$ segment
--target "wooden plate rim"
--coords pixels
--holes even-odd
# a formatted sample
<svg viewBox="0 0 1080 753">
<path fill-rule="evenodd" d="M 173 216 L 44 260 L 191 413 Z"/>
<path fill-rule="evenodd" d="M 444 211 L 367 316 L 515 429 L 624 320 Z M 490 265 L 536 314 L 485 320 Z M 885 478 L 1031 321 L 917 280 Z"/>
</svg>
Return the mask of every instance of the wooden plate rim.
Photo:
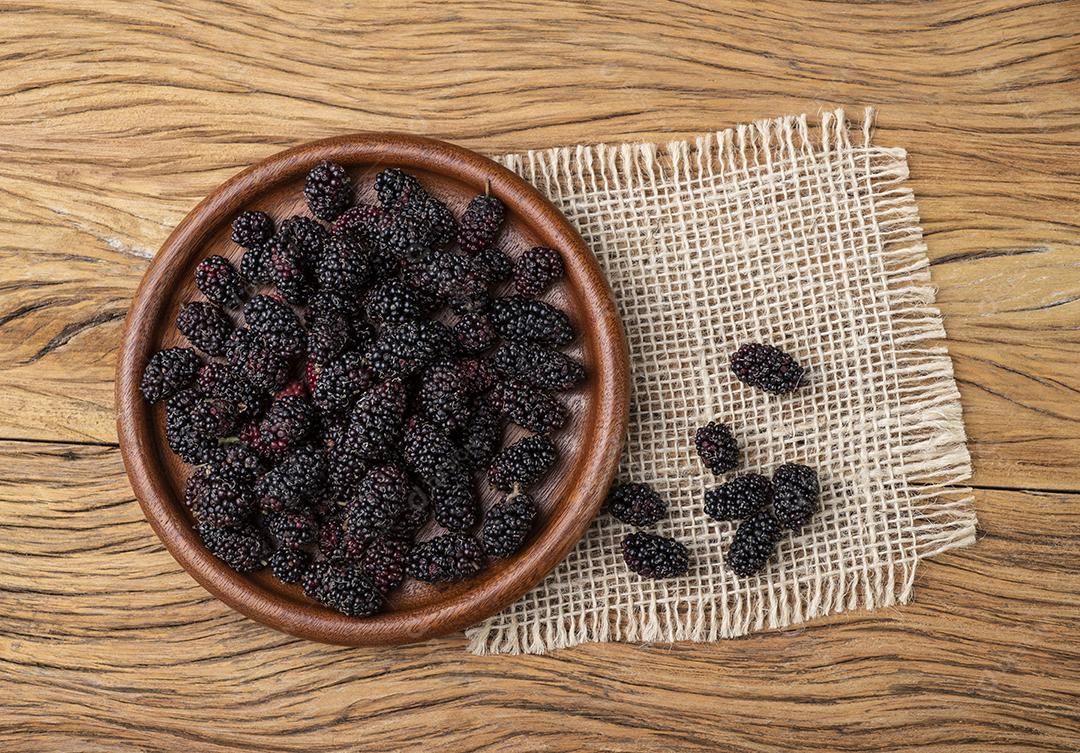
<svg viewBox="0 0 1080 753">
<path fill-rule="evenodd" d="M 612 294 L 593 254 L 564 216 L 540 193 L 514 173 L 479 154 L 449 143 L 409 134 L 360 132 L 313 142 L 273 155 L 234 176 L 196 206 L 168 237 L 143 277 L 125 321 L 116 379 L 117 427 L 122 457 L 132 486 L 150 525 L 177 561 L 207 590 L 238 611 L 266 625 L 303 638 L 342 645 L 377 645 L 406 643 L 455 632 L 491 616 L 520 597 L 551 571 L 580 539 L 596 515 L 616 471 L 625 438 L 629 407 L 629 368 L 627 346 Z M 404 612 L 389 612 L 363 619 L 348 618 L 315 605 L 297 604 L 255 585 L 210 555 L 196 537 L 167 484 L 153 409 L 145 404 L 138 390 L 140 375 L 166 325 L 162 310 L 167 297 L 154 294 L 180 284 L 185 260 L 198 253 L 213 232 L 268 186 L 297 178 L 321 160 L 336 160 L 346 164 L 387 164 L 441 173 L 466 183 L 479 192 L 489 180 L 493 192 L 546 243 L 563 251 L 568 278 L 582 304 L 582 317 L 590 320 L 589 336 L 581 334 L 593 365 L 593 413 L 581 441 L 592 447 L 581 464 L 571 471 L 571 492 L 540 535 L 503 569 L 446 601 Z"/>
</svg>

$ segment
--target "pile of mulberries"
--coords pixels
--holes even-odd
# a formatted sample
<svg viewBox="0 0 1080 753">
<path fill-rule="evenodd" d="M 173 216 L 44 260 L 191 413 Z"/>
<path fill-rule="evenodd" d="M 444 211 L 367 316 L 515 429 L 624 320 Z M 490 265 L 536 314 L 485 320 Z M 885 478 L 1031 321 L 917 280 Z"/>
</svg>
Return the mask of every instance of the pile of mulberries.
<svg viewBox="0 0 1080 753">
<path fill-rule="evenodd" d="M 675 539 L 637 530 L 625 536 L 621 543 L 621 552 L 624 562 L 629 569 L 642 577 L 655 579 L 676 577 L 686 574 L 689 566 L 689 553 L 687 547 Z M 623 482 L 615 485 L 609 492 L 606 504 L 608 512 L 619 521 L 640 528 L 651 527 L 667 515 L 667 502 L 648 484 L 637 482 Z"/>
<path fill-rule="evenodd" d="M 555 249 L 535 247 L 516 254 L 520 267 L 500 243 L 506 210 L 490 191 L 472 199 L 459 217 L 412 176 L 392 167 L 375 176 L 372 203 L 357 203 L 358 186 L 345 166 L 323 161 L 308 173 L 302 190 L 308 213 L 278 219 L 262 211 L 246 211 L 234 218 L 231 235 L 239 262 L 210 255 L 194 269 L 195 284 L 204 299 L 187 302 L 177 311 L 176 327 L 189 344 L 158 351 L 145 366 L 140 389 L 148 402 L 164 404 L 165 436 L 172 450 L 193 467 L 183 500 L 208 551 L 240 573 L 268 568 L 282 582 L 296 585 L 310 598 L 349 616 L 366 616 L 383 609 L 388 595 L 410 578 L 434 584 L 461 580 L 479 573 L 491 558 L 510 558 L 526 544 L 539 517 L 535 485 L 558 461 L 558 449 L 551 436 L 571 419 L 558 393 L 572 389 L 587 377 L 581 363 L 558 349 L 576 338 L 568 315 L 539 297 L 563 276 L 563 261 Z M 636 544 L 630 548 L 658 575 L 672 569 L 670 554 L 663 561 Z M 485 483 L 501 494 L 489 510 L 482 510 L 479 491 Z M 628 514 L 638 521 L 654 512 L 634 505 Z M 503 447 L 507 424 L 518 439 Z"/>
<path fill-rule="evenodd" d="M 820 486 L 816 471 L 806 465 L 787 463 L 776 468 L 771 479 L 758 473 L 737 474 L 717 487 L 706 491 L 704 498 L 704 513 L 717 522 L 740 521 L 723 559 L 729 569 L 740 577 L 747 577 L 763 571 L 785 530 L 797 530 L 810 521 L 819 508 Z M 726 425 L 713 421 L 697 430 L 694 444 L 705 468 L 718 475 L 735 469 L 738 463 L 738 446 L 733 434 Z"/>
</svg>

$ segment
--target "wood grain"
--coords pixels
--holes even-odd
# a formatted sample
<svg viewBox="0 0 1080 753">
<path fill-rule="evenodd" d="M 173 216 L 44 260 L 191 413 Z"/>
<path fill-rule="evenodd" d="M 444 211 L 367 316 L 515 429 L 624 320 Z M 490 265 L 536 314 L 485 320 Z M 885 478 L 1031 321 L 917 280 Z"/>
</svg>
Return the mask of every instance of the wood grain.
<svg viewBox="0 0 1080 753">
<path fill-rule="evenodd" d="M 1080 488 L 1080 8 L 1074 0 L 996 0 L 863 4 L 686 0 L 577 2 L 243 3 L 8 0 L 0 15 L 0 439 L 0 473 L 0 745 L 5 751 L 230 749 L 299 750 L 786 750 L 1075 750 L 1078 744 L 1077 505 Z M 878 107 L 876 142 L 907 148 L 975 459 L 981 538 L 976 546 L 929 562 L 918 572 L 916 604 L 892 610 L 839 616 L 793 631 L 706 646 L 586 646 L 549 657 L 468 658 L 457 639 L 392 650 L 338 650 L 283 637 L 234 614 L 185 576 L 152 535 L 124 482 L 115 448 L 112 380 L 122 318 L 148 261 L 173 226 L 211 189 L 252 162 L 302 141 L 365 129 L 413 131 L 493 154 L 569 143 L 671 138 L 778 114 L 822 111 L 839 104 Z"/>
</svg>

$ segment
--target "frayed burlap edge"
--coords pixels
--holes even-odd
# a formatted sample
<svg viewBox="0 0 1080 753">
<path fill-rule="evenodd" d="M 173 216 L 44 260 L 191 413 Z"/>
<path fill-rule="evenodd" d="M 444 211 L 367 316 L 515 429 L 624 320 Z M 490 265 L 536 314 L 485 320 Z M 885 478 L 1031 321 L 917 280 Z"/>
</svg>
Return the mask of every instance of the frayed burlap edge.
<svg viewBox="0 0 1080 753">
<path fill-rule="evenodd" d="M 810 583 L 774 583 L 764 592 L 731 594 L 723 601 L 708 591 L 661 608 L 653 601 L 636 605 L 616 605 L 602 615 L 548 614 L 495 626 L 491 620 L 466 631 L 471 653 L 542 653 L 587 642 L 648 642 L 707 641 L 742 636 L 754 631 L 782 628 L 827 615 L 861 609 L 868 610 L 910 602 L 918 561 L 974 542 L 976 521 L 971 490 L 961 484 L 972 475 L 958 392 L 948 351 L 938 341 L 946 336 L 930 279 L 928 258 L 913 192 L 903 184 L 908 174 L 905 149 L 871 146 L 872 112 L 867 109 L 861 130 L 861 146 L 851 146 L 850 125 L 842 110 L 822 113 L 819 127 L 811 128 L 805 115 L 761 121 L 661 147 L 656 144 L 575 146 L 500 157 L 499 161 L 535 183 L 537 175 L 561 176 L 568 183 L 583 174 L 593 181 L 619 183 L 620 174 L 649 174 L 665 158 L 673 170 L 715 176 L 771 167 L 773 160 L 790 154 L 827 163 L 844 159 L 869 189 L 879 241 L 879 256 L 889 293 L 895 325 L 894 372 L 900 402 L 898 409 L 902 440 L 897 450 L 912 510 L 910 532 L 915 545 L 887 562 L 811 579 Z"/>
</svg>

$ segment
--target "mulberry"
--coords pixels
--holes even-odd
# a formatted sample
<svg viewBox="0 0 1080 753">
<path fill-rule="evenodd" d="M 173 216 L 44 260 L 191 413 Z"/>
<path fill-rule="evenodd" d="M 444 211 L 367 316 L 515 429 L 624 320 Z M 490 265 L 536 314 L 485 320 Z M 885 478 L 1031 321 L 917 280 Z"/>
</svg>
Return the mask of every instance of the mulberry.
<svg viewBox="0 0 1080 753">
<path fill-rule="evenodd" d="M 646 484 L 626 482 L 616 485 L 608 494 L 607 507 L 612 516 L 625 523 L 638 527 L 646 527 L 655 524 L 667 513 L 667 503 L 658 493 Z"/>
<path fill-rule="evenodd" d="M 252 572 L 265 566 L 269 551 L 269 546 L 264 536 L 253 526 L 243 526 L 232 528 L 220 528 L 201 523 L 196 526 L 196 531 L 211 554 L 224 562 L 231 568 L 240 573 Z"/>
<path fill-rule="evenodd" d="M 496 340 L 497 336 L 493 327 L 485 315 L 477 313 L 466 313 L 453 325 L 452 330 L 459 346 L 463 352 L 470 354 L 478 354 L 490 348 Z"/>
<path fill-rule="evenodd" d="M 432 488 L 430 494 L 435 519 L 438 524 L 450 531 L 464 532 L 470 529 L 476 524 L 479 513 L 474 489 L 468 476 L 462 476 L 448 484 Z"/>
<path fill-rule="evenodd" d="M 537 434 L 545 434 L 561 427 L 566 423 L 567 413 L 565 407 L 554 398 L 544 392 L 517 381 L 507 381 L 499 384 L 495 390 L 495 402 L 510 421 Z"/>
<path fill-rule="evenodd" d="M 362 569 L 381 593 L 387 594 L 399 587 L 404 580 L 406 560 L 410 547 L 409 543 L 401 539 L 380 537 L 373 540 L 367 548 L 362 560 Z"/>
<path fill-rule="evenodd" d="M 624 538 L 622 544 L 622 553 L 624 561 L 629 569 L 643 577 L 657 579 L 679 577 L 688 571 L 689 556 L 687 548 L 681 543 L 673 539 L 642 532 L 633 532 Z"/>
<path fill-rule="evenodd" d="M 360 457 L 377 460 L 387 457 L 395 451 L 402 435 L 406 393 L 401 381 L 391 380 L 375 387 L 361 395 L 351 413 L 350 425 L 346 433 L 346 447 Z"/>
<path fill-rule="evenodd" d="M 555 390 L 568 390 L 585 379 L 585 371 L 582 365 L 574 359 L 558 351 L 534 343 L 522 342 L 507 342 L 500 346 L 492 358 L 492 366 L 502 373 L 537 388 Z"/>
<path fill-rule="evenodd" d="M 807 523 L 817 511 L 819 505 L 820 487 L 817 474 L 814 470 L 804 465 L 788 463 L 777 468 L 773 475 L 774 496 L 773 501 L 773 511 L 776 518 L 784 528 L 796 529 Z"/>
<path fill-rule="evenodd" d="M 484 555 L 478 543 L 471 537 L 458 533 L 447 533 L 415 545 L 408 555 L 406 569 L 409 576 L 428 583 L 437 583 L 459 581 L 470 577 L 481 571 L 484 565 Z"/>
<path fill-rule="evenodd" d="M 144 370 L 140 384 L 140 391 L 148 402 L 153 403 L 172 397 L 190 384 L 194 379 L 202 363 L 201 359 L 192 349 L 175 347 L 159 351 L 152 356 Z"/>
<path fill-rule="evenodd" d="M 177 316 L 176 327 L 193 345 L 209 355 L 220 356 L 225 355 L 227 342 L 234 328 L 233 323 L 216 305 L 206 302 L 192 302 L 184 305 Z"/>
<path fill-rule="evenodd" d="M 346 411 L 359 396 L 374 385 L 374 378 L 373 374 L 360 355 L 354 352 L 348 352 L 331 361 L 319 374 L 312 396 L 313 401 L 324 414 L 331 414 Z"/>
<path fill-rule="evenodd" d="M 325 161 L 315 166 L 307 175 L 303 191 L 308 207 L 315 216 L 323 220 L 332 221 L 340 215 L 352 204 L 353 190 L 352 182 L 344 167 L 336 163 Z"/>
<path fill-rule="evenodd" d="M 372 469 L 357 486 L 353 495 L 344 512 L 344 520 L 347 531 L 356 535 L 365 535 L 387 530 L 405 510 L 410 493 L 410 487 L 404 472 L 394 465 L 384 465 Z"/>
<path fill-rule="evenodd" d="M 274 392 L 281 388 L 288 382 L 290 366 L 290 358 L 265 341 L 257 334 L 245 328 L 234 332 L 227 345 L 226 350 L 229 363 L 238 373 L 264 391 Z"/>
<path fill-rule="evenodd" d="M 234 242 L 246 249 L 254 249 L 266 243 L 272 236 L 274 232 L 274 223 L 271 217 L 263 211 L 246 211 L 239 214 L 234 220 L 231 227 L 231 237 Z"/>
<path fill-rule="evenodd" d="M 288 356 L 296 356 L 304 350 L 305 334 L 298 316 L 290 307 L 270 296 L 262 295 L 254 295 L 244 307 L 244 319 L 249 329 L 257 334 L 264 342 Z"/>
<path fill-rule="evenodd" d="M 493 325 L 500 336 L 510 341 L 527 341 L 556 346 L 568 344 L 574 339 L 574 331 L 566 314 L 558 309 L 544 302 L 519 296 L 494 299 L 489 315 Z"/>
<path fill-rule="evenodd" d="M 782 534 L 780 525 L 768 510 L 761 510 L 740 523 L 724 558 L 726 564 L 737 576 L 748 577 L 761 571 L 776 548 Z"/>
<path fill-rule="evenodd" d="M 207 258 L 200 262 L 195 271 L 195 280 L 198 288 L 208 300 L 225 308 L 236 308 L 241 305 L 246 294 L 246 288 L 240 276 L 230 262 L 222 256 L 216 255 Z"/>
<path fill-rule="evenodd" d="M 480 533 L 480 540 L 484 551 L 488 556 L 503 558 L 511 556 L 520 550 L 528 536 L 537 515 L 536 505 L 532 497 L 522 491 L 508 496 L 505 500 L 495 505 L 486 513 Z"/>
<path fill-rule="evenodd" d="M 529 297 L 534 297 L 542 293 L 565 274 L 562 260 L 558 252 L 548 247 L 537 246 L 525 251 L 518 260 L 514 272 L 515 288 L 519 294 Z"/>
<path fill-rule="evenodd" d="M 736 468 L 738 461 L 738 445 L 730 429 L 725 425 L 716 421 L 712 421 L 696 430 L 695 445 L 698 454 L 704 466 L 714 474 L 721 474 Z"/>
<path fill-rule="evenodd" d="M 520 440 L 506 448 L 495 457 L 489 468 L 488 474 L 491 485 L 500 490 L 510 492 L 516 483 L 524 488 L 536 481 L 550 469 L 557 457 L 557 452 L 553 443 L 544 435 L 534 435 Z"/>
<path fill-rule="evenodd" d="M 708 516 L 718 521 L 738 520 L 749 517 L 767 505 L 773 498 L 773 486 L 767 478 L 758 474 L 745 474 L 734 478 L 715 489 L 707 491 L 705 495 L 705 511 Z"/>
<path fill-rule="evenodd" d="M 494 242 L 500 230 L 505 217 L 505 207 L 498 198 L 488 195 L 480 195 L 471 200 L 461 218 L 458 236 L 458 243 L 462 250 L 470 254 L 475 254 L 491 246 Z"/>
<path fill-rule="evenodd" d="M 803 379 L 805 371 L 792 357 L 774 346 L 755 343 L 748 343 L 741 346 L 730 358 L 730 368 L 740 381 L 774 394 L 781 394 L 791 392 L 799 386 Z"/>
<path fill-rule="evenodd" d="M 271 570 L 276 577 L 284 583 L 295 584 L 300 583 L 304 577 L 310 564 L 311 558 L 309 553 L 301 549 L 283 547 L 278 549 L 270 556 L 269 563 Z"/>
<path fill-rule="evenodd" d="M 467 379 L 453 362 L 437 362 L 424 372 L 417 395 L 417 403 L 423 415 L 442 431 L 452 433 L 464 425 L 469 417 L 469 399 Z"/>
</svg>

